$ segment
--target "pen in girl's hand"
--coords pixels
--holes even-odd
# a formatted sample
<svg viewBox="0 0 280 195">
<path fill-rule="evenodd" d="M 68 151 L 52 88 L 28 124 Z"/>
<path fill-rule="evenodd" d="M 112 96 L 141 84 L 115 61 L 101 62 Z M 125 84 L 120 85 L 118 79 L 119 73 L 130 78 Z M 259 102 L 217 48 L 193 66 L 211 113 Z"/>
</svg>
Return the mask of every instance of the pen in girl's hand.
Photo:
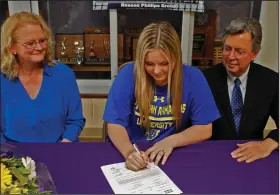
<svg viewBox="0 0 280 195">
<path fill-rule="evenodd" d="M 133 146 L 139 155 L 140 153 L 141 157 L 142 155 L 139 149 L 135 143 L 134 142 Z M 149 161 L 146 161 L 144 162 L 149 163 Z"/>
</svg>

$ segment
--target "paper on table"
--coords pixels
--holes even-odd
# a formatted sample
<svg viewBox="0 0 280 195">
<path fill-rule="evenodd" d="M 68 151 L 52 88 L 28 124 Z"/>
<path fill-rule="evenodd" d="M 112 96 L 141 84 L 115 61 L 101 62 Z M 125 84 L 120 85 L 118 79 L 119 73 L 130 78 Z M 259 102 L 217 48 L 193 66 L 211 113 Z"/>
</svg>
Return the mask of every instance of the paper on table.
<svg viewBox="0 0 280 195">
<path fill-rule="evenodd" d="M 124 161 L 123 163 L 120 163 L 102 166 L 101 168 L 104 174 L 115 194 L 181 194 L 182 192 L 173 182 L 158 166 L 152 165 L 145 169 L 135 172 L 130 170 L 126 168 Z"/>
</svg>

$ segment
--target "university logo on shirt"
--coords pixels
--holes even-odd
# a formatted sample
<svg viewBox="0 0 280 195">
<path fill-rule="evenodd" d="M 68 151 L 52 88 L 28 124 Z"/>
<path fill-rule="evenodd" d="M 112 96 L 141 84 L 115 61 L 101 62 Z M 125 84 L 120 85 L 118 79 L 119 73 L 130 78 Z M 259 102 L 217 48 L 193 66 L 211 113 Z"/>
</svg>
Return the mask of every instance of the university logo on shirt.
<svg viewBox="0 0 280 195">
<path fill-rule="evenodd" d="M 172 106 L 167 104 L 166 99 L 166 97 L 162 96 L 161 97 L 155 96 L 154 95 L 152 106 L 151 104 L 149 120 L 150 118 L 150 129 L 149 133 L 146 133 L 146 140 L 151 141 L 159 137 L 163 132 L 168 131 L 169 131 L 175 128 L 175 122 L 174 118 L 172 114 Z M 137 120 L 137 125 L 141 126 L 142 124 L 140 120 L 140 115 L 139 108 L 137 103 L 135 103 L 134 115 L 135 113 Z M 186 104 L 181 104 L 181 109 L 182 113 L 185 113 L 186 109 Z"/>
</svg>

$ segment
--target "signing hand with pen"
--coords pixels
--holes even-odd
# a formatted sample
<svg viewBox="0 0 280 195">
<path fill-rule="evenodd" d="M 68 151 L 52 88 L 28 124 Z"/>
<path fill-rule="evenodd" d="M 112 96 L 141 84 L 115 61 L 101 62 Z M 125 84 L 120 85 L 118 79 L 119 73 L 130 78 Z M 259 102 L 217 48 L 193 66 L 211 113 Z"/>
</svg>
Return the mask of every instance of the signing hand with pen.
<svg viewBox="0 0 280 195">
<path fill-rule="evenodd" d="M 147 155 L 143 152 L 138 150 L 138 148 L 135 148 L 137 146 L 134 146 L 135 149 L 136 150 L 131 151 L 127 157 L 126 160 L 126 167 L 131 170 L 136 171 L 137 171 L 141 169 L 146 168 L 148 165 L 149 159 Z"/>
</svg>

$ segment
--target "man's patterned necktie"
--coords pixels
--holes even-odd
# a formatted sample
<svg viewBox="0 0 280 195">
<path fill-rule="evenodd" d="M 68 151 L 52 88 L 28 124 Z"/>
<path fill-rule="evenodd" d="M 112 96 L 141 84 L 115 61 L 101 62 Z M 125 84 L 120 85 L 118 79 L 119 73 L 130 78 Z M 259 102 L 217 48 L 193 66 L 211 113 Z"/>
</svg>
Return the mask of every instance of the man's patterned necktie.
<svg viewBox="0 0 280 195">
<path fill-rule="evenodd" d="M 232 96 L 232 103 L 231 101 L 232 112 L 236 129 L 237 133 L 239 132 L 240 121 L 241 119 L 243 107 L 243 100 L 241 91 L 240 86 L 241 82 L 239 78 L 236 78 L 234 81 L 235 84 L 233 89 Z"/>
</svg>

